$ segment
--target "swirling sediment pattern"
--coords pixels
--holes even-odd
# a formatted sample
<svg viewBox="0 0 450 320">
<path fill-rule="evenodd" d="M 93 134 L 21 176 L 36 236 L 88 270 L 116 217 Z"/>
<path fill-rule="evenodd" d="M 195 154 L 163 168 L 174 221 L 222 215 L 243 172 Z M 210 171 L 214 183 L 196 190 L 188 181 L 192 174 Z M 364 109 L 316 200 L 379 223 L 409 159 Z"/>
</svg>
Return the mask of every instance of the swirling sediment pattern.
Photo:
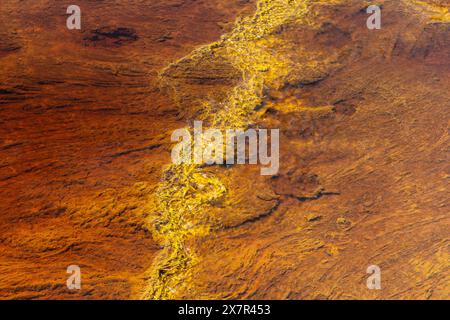
<svg viewBox="0 0 450 320">
<path fill-rule="evenodd" d="M 312 1 L 306 0 L 259 0 L 253 16 L 243 18 L 237 21 L 234 29 L 216 42 L 199 48 L 191 53 L 189 59 L 204 54 L 227 59 L 242 75 L 242 81 L 231 90 L 224 101 L 219 103 L 203 102 L 202 109 L 202 118 L 214 128 L 225 129 L 244 129 L 252 123 L 255 109 L 263 103 L 265 86 L 274 86 L 287 75 L 289 60 L 277 51 L 270 49 L 279 44 L 276 35 L 284 25 L 305 19 Z M 200 259 L 188 246 L 190 239 L 209 235 L 212 219 L 205 212 L 210 205 L 226 197 L 227 191 L 225 183 L 215 176 L 204 171 L 199 165 L 170 165 L 164 172 L 162 181 L 157 192 L 158 210 L 158 218 L 153 222 L 155 238 L 165 247 L 156 260 L 150 274 L 147 290 L 144 294 L 144 299 L 174 299 L 179 297 L 178 293 L 188 289 L 192 266 Z M 164 76 L 167 69 L 160 73 Z"/>
</svg>

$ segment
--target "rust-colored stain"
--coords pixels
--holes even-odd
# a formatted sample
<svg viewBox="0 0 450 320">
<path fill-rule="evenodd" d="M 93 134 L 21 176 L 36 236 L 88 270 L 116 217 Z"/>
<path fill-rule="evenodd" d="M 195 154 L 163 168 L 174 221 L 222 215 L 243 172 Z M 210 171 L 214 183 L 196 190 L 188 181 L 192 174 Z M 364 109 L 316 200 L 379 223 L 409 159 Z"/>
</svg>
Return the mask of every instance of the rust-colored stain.
<svg viewBox="0 0 450 320">
<path fill-rule="evenodd" d="M 450 109 L 450 18 L 448 1 L 385 0 L 377 3 L 382 6 L 382 29 L 367 29 L 367 0 L 227 0 L 77 1 L 82 11 L 82 30 L 66 29 L 66 4 L 41 1 L 4 0 L 0 6 L 0 299 L 446 299 L 450 298 L 449 131 Z M 215 128 L 280 128 L 280 170 L 275 176 L 262 176 L 258 165 L 215 166 L 179 166 L 171 164 L 172 131 L 191 126 L 198 119 Z M 371 290 L 366 285 L 368 266 L 379 265 L 382 275 L 381 290 Z M 81 290 L 70 290 L 66 284 L 70 264 L 81 268 Z"/>
</svg>

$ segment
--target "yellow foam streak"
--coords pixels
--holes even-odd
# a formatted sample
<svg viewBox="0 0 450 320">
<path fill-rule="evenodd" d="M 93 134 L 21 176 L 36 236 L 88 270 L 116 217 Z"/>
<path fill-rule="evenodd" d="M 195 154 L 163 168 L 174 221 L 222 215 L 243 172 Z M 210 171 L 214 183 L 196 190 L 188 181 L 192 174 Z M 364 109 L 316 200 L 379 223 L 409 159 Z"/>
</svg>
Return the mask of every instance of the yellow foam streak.
<svg viewBox="0 0 450 320">
<path fill-rule="evenodd" d="M 203 102 L 202 108 L 203 112 L 202 118 L 215 128 L 225 129 L 229 128 L 242 129 L 251 124 L 254 111 L 263 101 L 265 86 L 273 86 L 287 75 L 289 62 L 278 49 L 280 44 L 274 36 L 283 25 L 305 18 L 312 0 L 258 0 L 255 14 L 237 21 L 234 29 L 215 43 L 201 47 L 191 53 L 187 58 L 195 59 L 205 54 L 212 54 L 218 57 L 227 59 L 242 75 L 242 80 L 227 96 L 225 100 L 220 103 Z M 152 221 L 154 238 L 165 247 L 152 267 L 148 285 L 143 297 L 147 299 L 176 299 L 183 290 L 189 290 L 189 281 L 192 269 L 198 258 L 189 248 L 189 240 L 207 235 L 214 217 L 208 216 L 207 207 L 225 198 L 227 191 L 225 185 L 218 177 L 208 173 L 197 165 L 171 165 L 166 169 L 157 193 L 158 217 Z"/>
</svg>

